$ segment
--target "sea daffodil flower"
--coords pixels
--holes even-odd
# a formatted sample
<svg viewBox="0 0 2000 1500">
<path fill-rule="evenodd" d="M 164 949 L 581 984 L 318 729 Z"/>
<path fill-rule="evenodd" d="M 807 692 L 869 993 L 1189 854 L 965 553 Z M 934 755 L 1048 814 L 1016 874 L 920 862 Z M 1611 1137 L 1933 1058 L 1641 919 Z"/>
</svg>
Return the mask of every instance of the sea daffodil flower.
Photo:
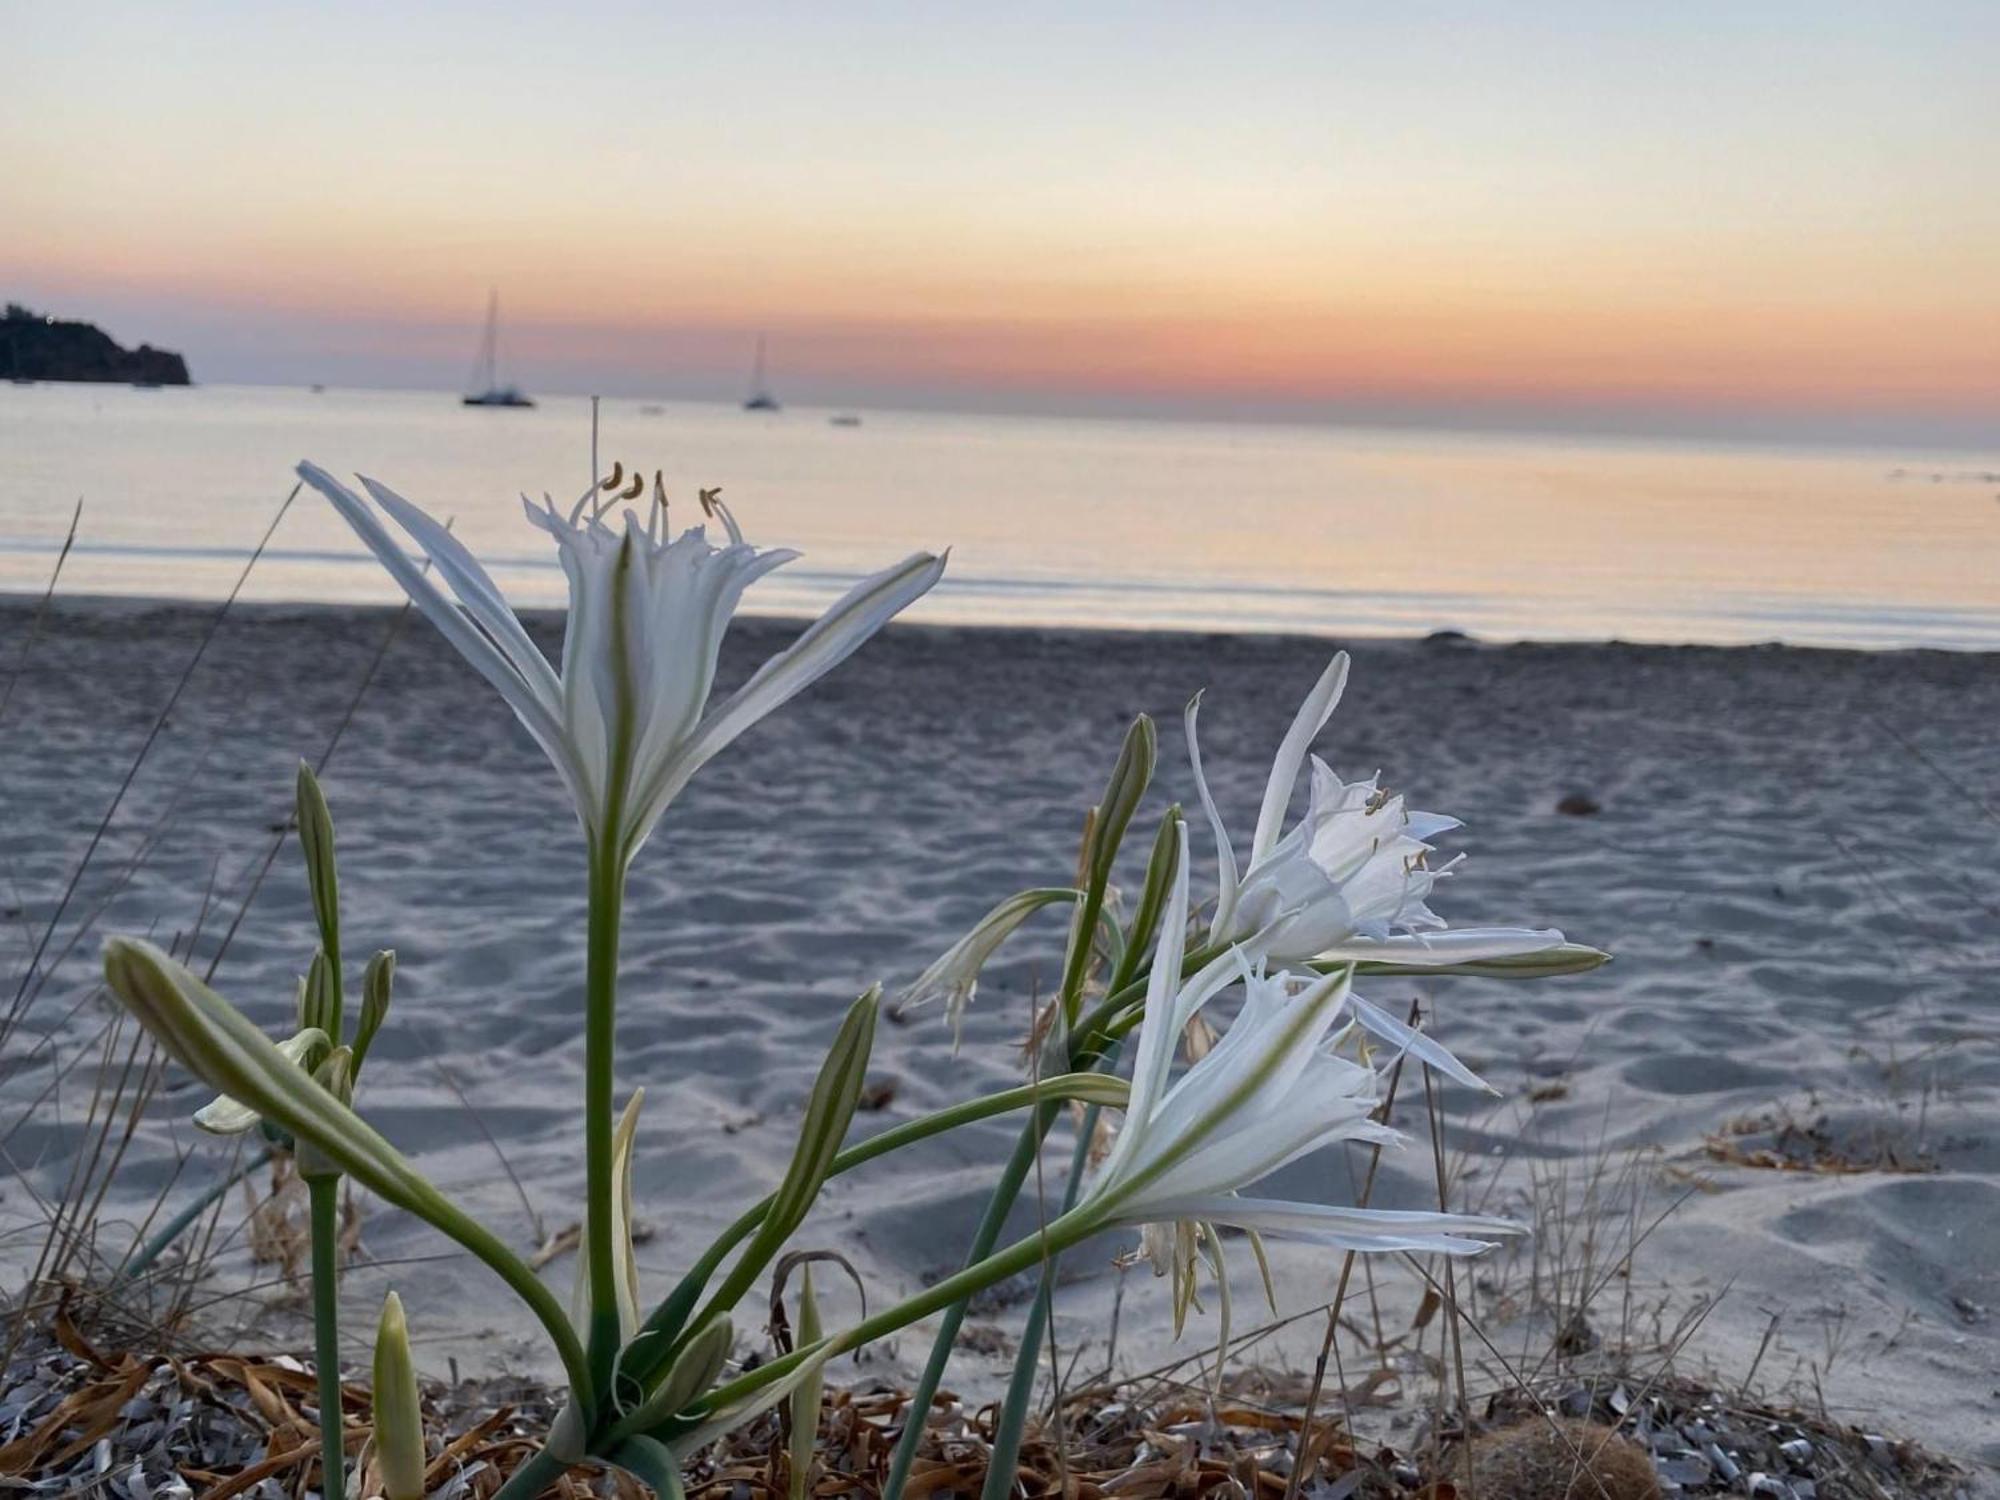
<svg viewBox="0 0 2000 1500">
<path fill-rule="evenodd" d="M 1347 683 L 1349 657 L 1337 652 L 1298 711 L 1273 762 L 1243 873 L 1203 772 L 1197 733 L 1199 695 L 1187 707 L 1183 721 L 1198 794 L 1218 851 L 1218 893 L 1211 928 L 1215 942 L 1244 942 L 1278 962 L 1383 961 L 1412 966 L 1442 966 L 1500 959 L 1560 948 L 1564 935 L 1553 929 L 1469 928 L 1451 929 L 1426 903 L 1433 887 L 1458 861 L 1433 869 L 1431 839 L 1460 825 L 1456 818 L 1406 809 L 1403 798 L 1380 787 L 1376 778 L 1347 784 L 1314 755 L 1310 799 L 1306 817 L 1281 836 L 1282 821 L 1312 741 L 1329 719 Z"/>
<path fill-rule="evenodd" d="M 1143 1247 L 1158 1269 L 1189 1275 L 1197 1226 L 1225 1225 L 1352 1250 L 1474 1254 L 1491 1247 L 1476 1235 L 1518 1233 L 1522 1226 L 1504 1218 L 1356 1208 L 1241 1197 L 1237 1193 L 1307 1153 L 1340 1141 L 1399 1142 L 1400 1135 L 1372 1118 L 1378 1102 L 1378 1077 L 1374 1068 L 1333 1055 L 1328 1036 L 1348 1006 L 1349 969 L 1300 981 L 1287 974 L 1267 975 L 1234 949 L 1183 983 L 1176 976 L 1179 937 L 1189 905 L 1184 847 L 1137 1038 L 1131 1095 L 1116 1142 L 1077 1212 L 1103 1222 L 1141 1226 Z M 1198 1011 L 1237 978 L 1246 992 L 1241 1012 L 1216 1043 L 1176 1081 L 1171 1076 L 1180 1036 Z"/>
<path fill-rule="evenodd" d="M 699 525 L 669 537 L 665 499 L 657 478 L 648 520 L 627 509 L 615 517 L 597 485 L 568 512 L 524 500 L 529 521 L 555 541 L 569 584 L 569 609 L 560 671 L 544 658 L 477 557 L 432 516 L 373 479 L 361 478 L 366 492 L 428 556 L 444 586 L 427 576 L 369 502 L 312 463 L 300 464 L 301 478 L 325 495 L 426 616 L 507 701 L 558 770 L 593 841 L 608 841 L 629 860 L 695 771 L 738 736 L 836 666 L 941 577 L 945 559 L 921 552 L 860 582 L 726 700 L 708 705 L 722 638 L 746 588 L 798 554 L 752 546 L 713 491 L 703 493 L 704 509 L 721 521 L 727 539 L 718 546 Z"/>
</svg>

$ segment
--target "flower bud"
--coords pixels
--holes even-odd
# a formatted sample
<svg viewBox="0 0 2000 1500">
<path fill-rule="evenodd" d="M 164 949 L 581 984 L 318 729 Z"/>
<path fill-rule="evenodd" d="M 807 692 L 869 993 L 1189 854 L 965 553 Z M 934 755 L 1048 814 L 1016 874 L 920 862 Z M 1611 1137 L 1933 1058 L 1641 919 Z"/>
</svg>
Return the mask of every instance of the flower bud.
<svg viewBox="0 0 2000 1500">
<path fill-rule="evenodd" d="M 322 946 L 330 954 L 339 952 L 339 896 L 333 828 L 328 808 L 310 765 L 300 762 L 296 787 L 296 813 L 299 838 Z"/>
<path fill-rule="evenodd" d="M 376 953 L 369 961 L 364 972 L 362 987 L 362 1003 L 354 1041 L 355 1067 L 357 1074 L 373 1041 L 389 1010 L 396 957 L 394 950 L 383 950 Z"/>
<path fill-rule="evenodd" d="M 404 1312 L 398 1295 L 392 1290 L 385 1298 L 378 1326 L 373 1359 L 373 1402 L 375 1451 L 385 1500 L 424 1500 L 426 1454 L 421 1407 Z"/>
<path fill-rule="evenodd" d="M 334 1039 L 339 1020 L 339 999 L 327 950 L 322 947 L 316 950 L 303 981 L 300 998 L 300 1018 L 302 1027 L 322 1030 Z"/>
</svg>

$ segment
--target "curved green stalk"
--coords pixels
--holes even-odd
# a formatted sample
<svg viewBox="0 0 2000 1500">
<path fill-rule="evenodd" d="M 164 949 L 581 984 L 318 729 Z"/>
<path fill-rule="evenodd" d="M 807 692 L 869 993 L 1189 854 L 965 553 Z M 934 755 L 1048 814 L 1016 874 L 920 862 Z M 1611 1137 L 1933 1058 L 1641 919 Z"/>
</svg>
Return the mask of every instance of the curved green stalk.
<svg viewBox="0 0 2000 1500">
<path fill-rule="evenodd" d="M 313 1308 L 321 1438 L 322 1494 L 331 1497 L 345 1497 L 342 1385 L 339 1366 L 337 1252 L 339 1176 L 317 1175 L 307 1179 L 309 1202 Z"/>
<path fill-rule="evenodd" d="M 239 1101 L 300 1142 L 310 1142 L 334 1167 L 389 1201 L 417 1215 L 474 1254 L 512 1287 L 542 1322 L 557 1349 L 579 1401 L 590 1402 L 597 1387 L 565 1309 L 534 1272 L 488 1230 L 455 1205 L 350 1108 L 311 1080 L 258 1029 L 185 967 L 144 940 L 112 938 L 105 949 L 105 982 L 161 1046 L 211 1087 Z"/>
<path fill-rule="evenodd" d="M 712 1390 L 702 1409 L 712 1412 L 737 1403 L 790 1373 L 807 1359 L 838 1357 L 954 1304 L 961 1304 L 978 1291 L 1038 1264 L 1045 1256 L 1070 1248 L 1102 1227 L 1107 1214 L 1093 1205 L 1058 1217 L 1045 1228 L 968 1267 L 915 1296 L 857 1324 L 830 1340 L 796 1349 Z M 633 1433 L 623 1422 L 604 1434 L 604 1445 L 611 1445 Z"/>
<path fill-rule="evenodd" d="M 699 1318 L 688 1318 L 700 1292 L 730 1252 L 759 1226 L 774 1203 L 775 1193 L 749 1208 L 720 1234 L 655 1311 L 628 1347 L 620 1375 L 646 1383 L 670 1364 L 680 1351 L 682 1329 L 702 1326 L 714 1312 L 728 1309 L 711 1304 Z M 828 1174 L 830 1178 L 933 1135 L 1042 1102 L 1055 1103 L 1104 1090 L 1103 1102 L 1113 1102 L 1108 1086 L 1117 1082 L 1095 1074 L 1069 1073 L 976 1099 L 897 1125 L 837 1154 Z M 655 1354 L 634 1360 L 629 1351 L 647 1337 L 660 1340 Z"/>
</svg>

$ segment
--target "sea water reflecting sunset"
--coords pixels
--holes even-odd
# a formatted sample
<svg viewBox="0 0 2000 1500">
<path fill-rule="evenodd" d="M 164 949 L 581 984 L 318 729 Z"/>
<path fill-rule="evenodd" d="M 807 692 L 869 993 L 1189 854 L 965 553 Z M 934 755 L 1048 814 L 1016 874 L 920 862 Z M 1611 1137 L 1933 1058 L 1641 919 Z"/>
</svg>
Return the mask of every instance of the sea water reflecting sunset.
<svg viewBox="0 0 2000 1500">
<path fill-rule="evenodd" d="M 916 547 L 954 547 L 951 574 L 912 617 L 940 622 L 1411 635 L 1449 628 L 1492 639 L 1592 639 L 2000 648 L 2000 456 L 1388 430 L 864 412 L 860 426 L 832 426 L 823 410 L 751 415 L 729 406 L 605 401 L 600 419 L 602 460 L 662 468 L 687 525 L 698 485 L 721 485 L 754 541 L 798 546 L 806 556 L 753 591 L 752 607 L 781 615 L 816 609 L 855 576 Z M 85 509 L 62 592 L 219 598 L 274 515 L 298 457 L 377 477 L 454 522 L 520 605 L 560 603 L 564 586 L 553 555 L 519 518 L 519 491 L 574 499 L 589 474 L 589 403 L 560 397 L 527 411 L 467 410 L 446 393 L 40 385 L 0 387 L 0 592 L 41 590 L 79 494 Z M 308 493 L 285 516 L 244 592 L 258 600 L 389 601 L 393 586 L 331 512 Z"/>
</svg>

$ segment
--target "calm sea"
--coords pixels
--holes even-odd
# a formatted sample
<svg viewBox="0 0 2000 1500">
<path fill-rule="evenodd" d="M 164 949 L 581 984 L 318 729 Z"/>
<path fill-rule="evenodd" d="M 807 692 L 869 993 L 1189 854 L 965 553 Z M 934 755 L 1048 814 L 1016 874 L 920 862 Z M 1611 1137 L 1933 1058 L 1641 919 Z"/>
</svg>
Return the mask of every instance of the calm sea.
<svg viewBox="0 0 2000 1500">
<path fill-rule="evenodd" d="M 921 546 L 955 548 L 948 580 L 914 614 L 932 621 L 1402 635 L 1450 628 L 1497 640 L 1582 638 L 2000 649 L 2000 456 L 1486 436 L 1439 432 L 861 412 L 860 426 L 833 425 L 823 409 L 752 415 L 732 407 L 605 400 L 600 424 L 603 460 L 663 469 L 687 525 L 698 485 L 720 485 L 754 541 L 798 546 L 806 556 L 753 591 L 754 608 L 793 614 L 821 605 L 856 575 Z M 543 538 L 520 519 L 519 491 L 573 499 L 589 479 L 589 404 L 557 397 L 530 411 L 465 409 L 449 394 L 202 387 L 179 390 L 0 384 L 0 592 L 40 591 L 78 496 L 85 508 L 62 591 L 219 598 L 276 512 L 298 458 L 371 474 L 454 521 L 518 604 L 560 603 L 564 583 Z M 323 503 L 306 493 L 285 517 L 244 592 L 260 600 L 389 600 L 392 586 Z"/>
</svg>

